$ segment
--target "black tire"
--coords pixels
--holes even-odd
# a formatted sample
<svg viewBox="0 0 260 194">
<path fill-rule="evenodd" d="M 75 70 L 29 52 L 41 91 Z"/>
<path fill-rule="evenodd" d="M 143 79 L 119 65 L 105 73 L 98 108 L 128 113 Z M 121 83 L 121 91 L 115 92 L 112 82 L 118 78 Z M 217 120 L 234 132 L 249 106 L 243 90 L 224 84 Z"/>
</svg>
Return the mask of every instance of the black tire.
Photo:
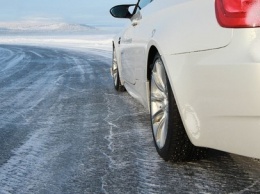
<svg viewBox="0 0 260 194">
<path fill-rule="evenodd" d="M 187 135 L 181 119 L 175 99 L 169 82 L 168 77 L 166 72 L 161 58 L 159 54 L 156 54 L 151 68 L 150 91 L 150 108 L 151 124 L 154 142 L 157 151 L 160 156 L 166 161 L 179 162 L 195 160 L 200 159 L 202 155 L 206 152 L 201 148 L 195 147 L 190 141 Z M 161 73 L 155 73 L 160 65 L 158 67 L 158 63 L 161 64 L 163 70 L 165 74 L 166 87 L 167 87 L 166 91 L 167 97 L 163 100 L 167 99 L 168 102 L 165 109 L 163 109 L 161 105 L 159 106 L 164 112 L 166 108 L 167 109 L 165 113 L 168 115 L 168 119 L 163 119 L 165 120 L 164 125 L 157 124 L 161 120 L 155 118 L 155 113 L 154 109 L 157 109 L 158 106 L 156 103 L 162 103 L 159 96 L 156 102 L 155 97 L 157 95 L 151 93 L 156 91 L 156 76 Z M 163 133 L 165 138 L 163 138 L 165 143 L 161 145 L 158 141 L 158 135 L 159 127 L 155 130 L 157 126 L 164 126 L 164 128 L 159 131 L 166 130 L 168 131 Z M 160 138 L 162 135 L 159 135 Z M 156 135 L 155 131 L 157 131 Z M 157 106 L 156 108 L 153 107 Z"/>
<path fill-rule="evenodd" d="M 118 67 L 118 63 L 117 61 L 115 48 L 113 46 L 113 52 L 112 63 L 111 72 L 113 79 L 114 86 L 117 91 L 125 91 L 125 88 L 121 83 Z"/>
</svg>

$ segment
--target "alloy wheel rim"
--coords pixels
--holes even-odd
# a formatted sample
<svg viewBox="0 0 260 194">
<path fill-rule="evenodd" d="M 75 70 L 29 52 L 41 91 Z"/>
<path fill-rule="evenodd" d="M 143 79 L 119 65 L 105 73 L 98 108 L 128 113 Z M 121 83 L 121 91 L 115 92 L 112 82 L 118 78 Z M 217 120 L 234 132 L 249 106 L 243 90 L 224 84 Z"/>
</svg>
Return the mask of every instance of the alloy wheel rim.
<svg viewBox="0 0 260 194">
<path fill-rule="evenodd" d="M 114 48 L 113 55 L 112 70 L 112 74 L 114 82 L 115 87 L 116 86 L 118 81 L 118 66 L 117 62 L 115 49 Z"/>
<path fill-rule="evenodd" d="M 157 145 L 159 149 L 163 148 L 166 142 L 166 139 L 168 131 L 169 108 L 168 93 L 168 91 L 165 70 L 161 60 L 157 59 L 155 62 L 152 72 L 151 77 L 151 91 L 150 95 L 151 105 L 151 116 L 153 132 L 154 137 Z"/>
</svg>

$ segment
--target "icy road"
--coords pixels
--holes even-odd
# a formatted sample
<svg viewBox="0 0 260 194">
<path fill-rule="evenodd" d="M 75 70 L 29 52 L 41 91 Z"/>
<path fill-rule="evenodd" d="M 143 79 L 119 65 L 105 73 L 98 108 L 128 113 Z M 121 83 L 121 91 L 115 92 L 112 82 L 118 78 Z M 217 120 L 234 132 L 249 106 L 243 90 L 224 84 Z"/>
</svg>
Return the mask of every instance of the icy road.
<svg viewBox="0 0 260 194">
<path fill-rule="evenodd" d="M 148 112 L 126 92 L 118 93 L 114 90 L 109 71 L 111 60 L 111 51 L 91 50 L 85 52 L 27 46 L 12 46 L 0 45 L 0 194 L 16 193 L 23 194 L 51 193 L 55 194 L 78 193 L 207 193 L 260 193 L 260 162 L 253 159 L 211 150 L 207 159 L 186 163 L 174 164 L 163 161 L 157 154 L 153 144 Z"/>
</svg>

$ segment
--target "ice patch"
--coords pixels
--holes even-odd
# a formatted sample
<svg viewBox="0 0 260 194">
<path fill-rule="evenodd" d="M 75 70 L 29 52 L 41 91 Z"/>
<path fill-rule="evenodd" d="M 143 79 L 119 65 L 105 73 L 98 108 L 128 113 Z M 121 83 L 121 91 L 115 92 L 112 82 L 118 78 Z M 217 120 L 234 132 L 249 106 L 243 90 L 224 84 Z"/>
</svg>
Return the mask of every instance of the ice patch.
<svg viewBox="0 0 260 194">
<path fill-rule="evenodd" d="M 19 56 L 17 56 L 9 62 L 7 64 L 1 71 L 2 72 L 6 71 L 6 70 L 11 68 L 18 64 L 18 63 L 24 59 L 25 55 L 23 54 Z"/>
</svg>

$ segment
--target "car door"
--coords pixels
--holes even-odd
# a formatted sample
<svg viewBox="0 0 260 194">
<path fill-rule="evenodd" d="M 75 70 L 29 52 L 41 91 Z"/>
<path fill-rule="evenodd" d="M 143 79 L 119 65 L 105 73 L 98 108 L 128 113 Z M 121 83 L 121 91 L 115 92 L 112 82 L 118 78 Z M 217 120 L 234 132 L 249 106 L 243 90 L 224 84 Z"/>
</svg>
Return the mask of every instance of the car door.
<svg viewBox="0 0 260 194">
<path fill-rule="evenodd" d="M 151 0 L 140 0 L 137 4 L 137 9 L 136 13 L 132 16 L 130 25 L 128 27 L 123 34 L 120 41 L 121 53 L 121 62 L 123 67 L 121 72 L 124 79 L 127 82 L 134 85 L 135 84 L 137 79 L 139 79 L 139 74 L 138 68 L 145 64 L 145 53 L 144 46 L 139 44 L 141 43 L 135 40 L 139 40 L 138 36 L 140 36 L 142 32 L 140 30 L 140 25 L 142 25 L 141 21 L 142 19 L 141 10 L 147 5 L 153 1 Z"/>
</svg>

